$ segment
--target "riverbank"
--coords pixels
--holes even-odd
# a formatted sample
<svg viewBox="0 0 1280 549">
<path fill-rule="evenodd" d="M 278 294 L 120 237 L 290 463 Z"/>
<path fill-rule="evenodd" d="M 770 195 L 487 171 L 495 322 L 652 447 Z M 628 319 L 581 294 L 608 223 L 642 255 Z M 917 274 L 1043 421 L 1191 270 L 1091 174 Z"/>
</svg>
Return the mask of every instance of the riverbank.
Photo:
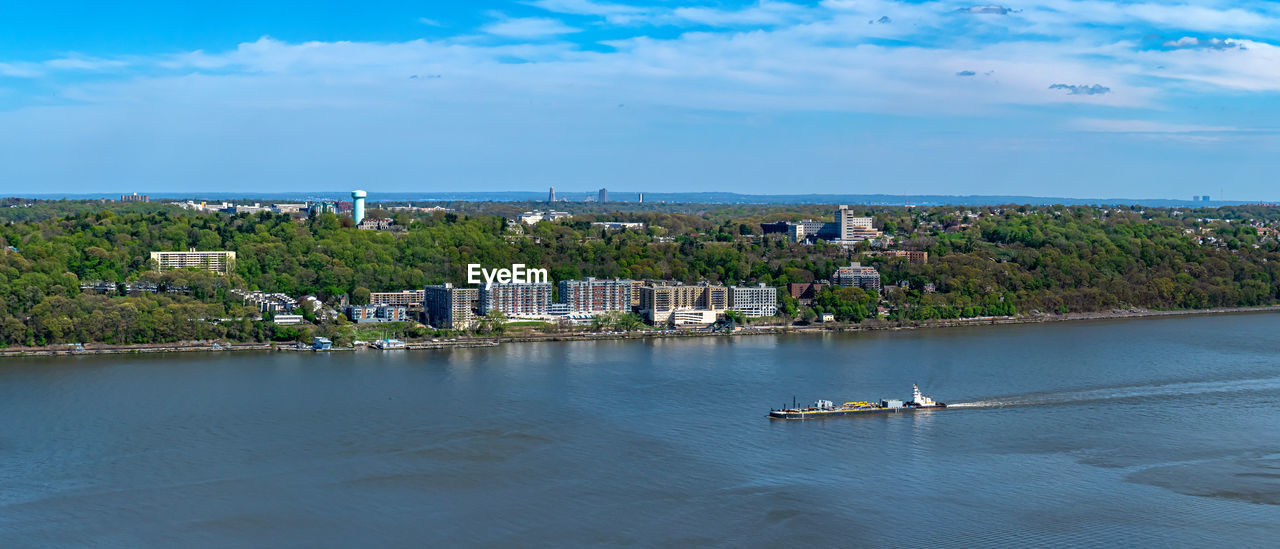
<svg viewBox="0 0 1280 549">
<path fill-rule="evenodd" d="M 482 337 L 461 337 L 448 340 L 407 341 L 406 350 L 436 350 L 458 348 L 492 347 L 504 343 L 562 341 L 585 341 L 701 337 L 728 337 L 740 335 L 831 333 L 891 330 L 906 330 L 973 326 L 1023 324 L 1172 316 L 1213 315 L 1247 313 L 1280 312 L 1280 305 L 1257 307 L 1243 307 L 1183 310 L 1161 310 L 1129 309 L 1084 313 L 1022 315 L 1013 317 L 984 317 L 908 322 L 890 322 L 882 320 L 870 320 L 856 324 L 834 323 L 793 326 L 769 325 L 740 327 L 732 333 L 695 330 L 649 330 L 629 332 L 578 332 Z M 89 355 L 185 352 L 270 351 L 309 351 L 288 343 L 235 343 L 199 341 L 160 344 L 111 345 L 107 344 L 72 344 L 37 347 L 11 347 L 0 350 L 0 357 Z"/>
</svg>

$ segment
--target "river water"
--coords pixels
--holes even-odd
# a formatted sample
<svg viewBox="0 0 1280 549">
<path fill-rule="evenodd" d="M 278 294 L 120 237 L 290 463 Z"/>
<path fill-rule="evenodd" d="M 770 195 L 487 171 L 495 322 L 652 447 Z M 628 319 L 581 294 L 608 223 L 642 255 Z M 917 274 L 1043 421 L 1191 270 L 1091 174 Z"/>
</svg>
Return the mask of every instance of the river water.
<svg viewBox="0 0 1280 549">
<path fill-rule="evenodd" d="M 1280 530 L 1280 313 L 849 334 L 522 344 L 438 352 L 276 353 L 7 359 L 0 363 L 0 547 L 97 546 L 271 547 L 422 546 L 451 543 L 528 547 L 597 545 L 832 546 L 1190 545 L 1275 546 Z M 909 397 L 912 383 L 954 408 L 945 411 L 785 422 L 765 418 L 770 407 L 822 398 L 837 401 Z"/>
</svg>

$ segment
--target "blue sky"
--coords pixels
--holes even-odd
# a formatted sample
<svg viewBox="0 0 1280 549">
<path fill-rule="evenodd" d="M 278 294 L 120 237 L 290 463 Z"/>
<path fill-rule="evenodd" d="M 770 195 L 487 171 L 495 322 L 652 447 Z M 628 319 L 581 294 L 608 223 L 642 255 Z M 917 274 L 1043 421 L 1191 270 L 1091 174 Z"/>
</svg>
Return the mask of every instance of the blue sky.
<svg viewBox="0 0 1280 549">
<path fill-rule="evenodd" d="M 1280 186 L 1272 182 L 1280 156 L 1280 4 L 1272 2 L 1122 2 L 1059 0 L 1005 4 L 871 0 L 647 2 L 580 0 L 530 0 L 506 2 L 264 2 L 173 3 L 0 3 L 0 193 L 83 192 L 382 190 L 401 191 L 588 189 L 786 193 L 1018 194 L 1078 197 L 1158 197 L 1280 201 Z"/>
</svg>

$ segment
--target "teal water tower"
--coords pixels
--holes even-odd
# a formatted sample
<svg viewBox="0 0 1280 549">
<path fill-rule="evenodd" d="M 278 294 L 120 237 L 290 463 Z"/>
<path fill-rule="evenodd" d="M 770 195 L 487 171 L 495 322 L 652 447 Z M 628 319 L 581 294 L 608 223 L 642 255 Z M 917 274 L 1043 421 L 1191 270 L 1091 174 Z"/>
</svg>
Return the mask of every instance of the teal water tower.
<svg viewBox="0 0 1280 549">
<path fill-rule="evenodd" d="M 357 225 L 363 221 L 365 214 L 365 200 L 367 193 L 362 190 L 354 190 L 351 194 L 353 201 L 353 219 Z"/>
</svg>

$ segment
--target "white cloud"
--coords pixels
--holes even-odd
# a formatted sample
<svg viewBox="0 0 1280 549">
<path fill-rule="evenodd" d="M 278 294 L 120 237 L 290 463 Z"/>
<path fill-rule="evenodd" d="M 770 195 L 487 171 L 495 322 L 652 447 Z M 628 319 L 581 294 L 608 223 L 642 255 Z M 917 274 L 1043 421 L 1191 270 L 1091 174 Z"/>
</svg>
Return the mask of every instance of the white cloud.
<svg viewBox="0 0 1280 549">
<path fill-rule="evenodd" d="M 525 18 L 504 18 L 481 27 L 482 32 L 493 35 L 511 38 L 537 39 L 579 32 L 579 29 L 571 27 L 556 19 L 533 17 Z"/>
<path fill-rule="evenodd" d="M 1238 132 L 1240 128 L 1229 126 L 1219 126 L 1184 124 L 1176 124 L 1144 120 L 1094 119 L 1078 119 L 1070 122 L 1069 127 L 1076 130 L 1095 132 L 1118 133 L 1205 133 Z"/>
</svg>

